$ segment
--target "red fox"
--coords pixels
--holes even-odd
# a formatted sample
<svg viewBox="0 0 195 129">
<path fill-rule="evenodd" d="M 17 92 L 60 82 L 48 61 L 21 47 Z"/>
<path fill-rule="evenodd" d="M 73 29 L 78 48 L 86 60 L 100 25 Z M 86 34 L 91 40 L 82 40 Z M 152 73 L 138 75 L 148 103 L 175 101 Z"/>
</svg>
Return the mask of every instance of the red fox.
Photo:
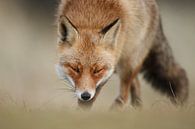
<svg viewBox="0 0 195 129">
<path fill-rule="evenodd" d="M 188 79 L 184 70 L 175 60 L 173 56 L 172 51 L 163 32 L 161 21 L 157 4 L 155 0 L 62 0 L 59 6 L 59 10 L 57 15 L 58 31 L 58 53 L 59 59 L 56 65 L 56 70 L 61 79 L 68 81 L 78 98 L 78 106 L 90 108 L 98 95 L 102 87 L 109 79 L 113 73 L 118 73 L 120 80 L 120 93 L 112 105 L 113 108 L 122 108 L 127 104 L 130 97 L 132 106 L 141 106 L 140 87 L 138 76 L 139 73 L 143 73 L 144 78 L 151 83 L 152 87 L 165 95 L 167 95 L 174 104 L 182 104 L 188 99 Z"/>
</svg>

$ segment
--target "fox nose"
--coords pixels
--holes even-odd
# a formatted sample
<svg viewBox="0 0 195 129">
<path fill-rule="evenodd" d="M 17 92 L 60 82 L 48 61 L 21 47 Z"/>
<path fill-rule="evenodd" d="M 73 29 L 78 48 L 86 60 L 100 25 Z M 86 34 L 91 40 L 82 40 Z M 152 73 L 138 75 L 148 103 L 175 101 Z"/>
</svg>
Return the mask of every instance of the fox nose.
<svg viewBox="0 0 195 129">
<path fill-rule="evenodd" d="M 85 101 L 89 100 L 91 98 L 91 94 L 87 93 L 89 92 L 85 92 L 81 94 L 81 98 Z"/>
</svg>

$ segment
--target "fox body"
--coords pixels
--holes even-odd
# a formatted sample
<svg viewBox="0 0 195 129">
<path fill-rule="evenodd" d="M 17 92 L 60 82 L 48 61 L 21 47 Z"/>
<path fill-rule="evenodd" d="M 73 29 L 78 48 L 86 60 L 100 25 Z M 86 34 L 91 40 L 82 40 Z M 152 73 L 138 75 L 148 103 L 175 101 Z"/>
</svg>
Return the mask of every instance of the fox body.
<svg viewBox="0 0 195 129">
<path fill-rule="evenodd" d="M 59 60 L 56 66 L 56 69 L 59 76 L 69 82 L 69 83 L 78 97 L 78 102 L 81 107 L 90 107 L 93 103 L 100 91 L 102 87 L 109 79 L 113 73 L 118 73 L 120 80 L 120 93 L 113 104 L 113 107 L 122 107 L 127 103 L 130 96 L 132 105 L 137 106 L 141 105 L 140 90 L 139 81 L 137 77 L 139 73 L 143 73 L 146 80 L 151 83 L 154 88 L 169 97 L 174 104 L 182 104 L 188 98 L 188 80 L 185 72 L 175 61 L 170 48 L 163 31 L 157 5 L 155 0 L 62 0 L 59 6 L 59 10 L 57 15 L 58 31 L 58 50 Z"/>
</svg>

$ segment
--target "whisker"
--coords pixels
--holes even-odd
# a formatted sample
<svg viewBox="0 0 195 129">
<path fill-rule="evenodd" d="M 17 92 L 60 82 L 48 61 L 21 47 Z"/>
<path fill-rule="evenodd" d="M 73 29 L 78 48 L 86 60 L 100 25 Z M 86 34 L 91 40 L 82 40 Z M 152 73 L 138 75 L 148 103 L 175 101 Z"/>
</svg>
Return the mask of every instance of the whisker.
<svg viewBox="0 0 195 129">
<path fill-rule="evenodd" d="M 56 89 L 58 90 L 66 92 L 70 92 L 73 93 L 72 96 L 73 98 L 77 98 L 77 96 L 75 92 L 75 87 L 74 86 L 69 83 L 71 82 L 68 82 L 68 81 L 64 79 L 63 81 L 62 79 L 62 83 L 65 84 L 66 87 L 58 88 Z"/>
<path fill-rule="evenodd" d="M 75 98 L 77 98 L 77 96 L 75 92 L 72 97 Z"/>
<path fill-rule="evenodd" d="M 64 84 L 68 87 L 73 88 L 73 86 L 69 85 L 71 84 L 65 83 Z"/>
<path fill-rule="evenodd" d="M 66 88 L 58 88 L 57 90 L 63 91 L 74 92 L 74 89 Z"/>
<path fill-rule="evenodd" d="M 69 84 L 70 83 L 64 80 L 63 83 L 69 87 L 74 88 L 73 86 Z"/>
<path fill-rule="evenodd" d="M 67 85 L 66 85 L 63 87 L 61 88 L 73 89 L 75 88 Z"/>
</svg>

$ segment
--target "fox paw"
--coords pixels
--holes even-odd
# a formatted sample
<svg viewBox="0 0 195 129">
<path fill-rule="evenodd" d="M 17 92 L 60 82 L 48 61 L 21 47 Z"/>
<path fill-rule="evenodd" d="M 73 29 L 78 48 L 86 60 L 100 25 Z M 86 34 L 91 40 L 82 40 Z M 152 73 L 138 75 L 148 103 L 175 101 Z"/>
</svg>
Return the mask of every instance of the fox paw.
<svg viewBox="0 0 195 129">
<path fill-rule="evenodd" d="M 119 111 L 123 111 L 125 108 L 126 103 L 124 101 L 121 97 L 117 97 L 119 98 L 116 98 L 114 102 L 111 106 L 110 109 L 112 110 Z"/>
</svg>

